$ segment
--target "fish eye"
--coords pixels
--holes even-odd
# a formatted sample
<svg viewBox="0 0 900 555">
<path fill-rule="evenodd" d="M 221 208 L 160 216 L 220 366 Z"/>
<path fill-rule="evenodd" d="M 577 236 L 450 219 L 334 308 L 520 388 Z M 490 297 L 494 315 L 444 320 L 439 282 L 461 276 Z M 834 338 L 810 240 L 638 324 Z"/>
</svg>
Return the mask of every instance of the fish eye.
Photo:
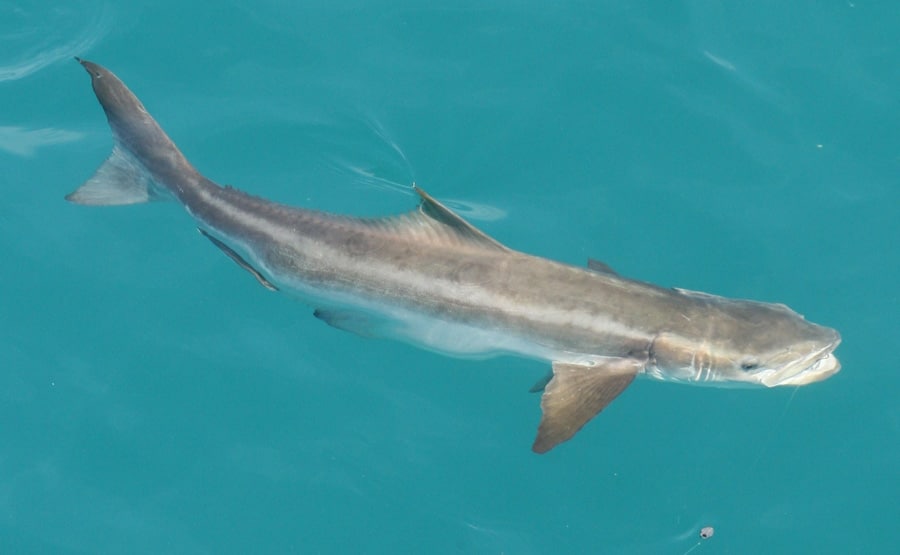
<svg viewBox="0 0 900 555">
<path fill-rule="evenodd" d="M 759 362 L 754 359 L 746 359 L 741 362 L 741 369 L 745 371 L 751 371 L 757 369 L 759 366 Z"/>
</svg>

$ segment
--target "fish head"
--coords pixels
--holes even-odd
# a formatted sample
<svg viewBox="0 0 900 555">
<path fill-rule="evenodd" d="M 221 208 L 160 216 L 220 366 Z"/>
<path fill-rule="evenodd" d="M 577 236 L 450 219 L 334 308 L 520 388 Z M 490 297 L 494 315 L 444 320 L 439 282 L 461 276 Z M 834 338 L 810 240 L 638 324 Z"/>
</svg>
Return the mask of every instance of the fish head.
<svg viewBox="0 0 900 555">
<path fill-rule="evenodd" d="M 836 330 L 809 322 L 785 305 L 726 299 L 708 296 L 704 327 L 693 329 L 693 333 L 665 332 L 654 339 L 651 349 L 651 362 L 655 368 L 653 374 L 663 379 L 720 386 L 754 385 L 768 387 L 805 385 L 823 380 L 840 371 L 840 364 L 834 353 L 842 339 Z"/>
</svg>

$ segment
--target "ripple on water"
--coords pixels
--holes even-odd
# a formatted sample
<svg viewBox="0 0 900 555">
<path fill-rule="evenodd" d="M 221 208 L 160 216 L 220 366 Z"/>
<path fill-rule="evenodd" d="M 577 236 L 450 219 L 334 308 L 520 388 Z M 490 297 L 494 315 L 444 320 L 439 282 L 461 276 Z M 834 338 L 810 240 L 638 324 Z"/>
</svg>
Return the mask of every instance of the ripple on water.
<svg viewBox="0 0 900 555">
<path fill-rule="evenodd" d="M 84 54 L 107 33 L 111 23 L 111 11 L 107 4 L 77 0 L 60 4 L 52 4 L 40 2 L 24 5 L 8 2 L 0 2 L 0 41 L 4 44 L 0 53 L 0 82 L 21 79 L 61 59 Z"/>
</svg>

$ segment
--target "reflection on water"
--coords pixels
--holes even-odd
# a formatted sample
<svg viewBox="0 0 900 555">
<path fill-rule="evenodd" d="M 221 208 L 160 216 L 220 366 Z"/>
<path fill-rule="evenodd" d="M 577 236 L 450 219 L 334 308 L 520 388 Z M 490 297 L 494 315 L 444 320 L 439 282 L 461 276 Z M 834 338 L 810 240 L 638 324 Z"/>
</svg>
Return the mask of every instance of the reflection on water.
<svg viewBox="0 0 900 555">
<path fill-rule="evenodd" d="M 0 150 L 23 157 L 30 157 L 34 155 L 37 149 L 46 146 L 71 142 L 78 140 L 83 137 L 83 133 L 53 128 L 29 129 L 16 126 L 0 126 Z"/>
</svg>

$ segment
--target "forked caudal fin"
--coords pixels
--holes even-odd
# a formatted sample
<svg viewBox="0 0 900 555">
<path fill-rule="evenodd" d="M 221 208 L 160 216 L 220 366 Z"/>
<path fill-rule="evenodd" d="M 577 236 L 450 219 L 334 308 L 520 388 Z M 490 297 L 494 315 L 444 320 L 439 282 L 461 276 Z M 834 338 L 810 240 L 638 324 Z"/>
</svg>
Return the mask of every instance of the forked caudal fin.
<svg viewBox="0 0 900 555">
<path fill-rule="evenodd" d="M 140 163 L 123 148 L 116 144 L 107 160 L 97 169 L 93 176 L 73 192 L 68 194 L 65 199 L 76 204 L 91 205 L 122 205 L 142 203 L 162 198 L 155 191 L 152 180 L 147 171 Z"/>
<path fill-rule="evenodd" d="M 149 114 L 137 97 L 111 72 L 97 64 L 75 57 L 90 76 L 94 92 L 107 117 L 115 143 L 109 157 L 83 185 L 65 197 L 70 202 L 88 205 L 125 205 L 165 199 L 171 196 L 166 187 L 153 181 L 153 171 L 146 165 L 152 162 L 155 171 L 170 175 L 179 173 L 196 177 L 196 171 L 186 160 L 176 146 Z"/>
</svg>

